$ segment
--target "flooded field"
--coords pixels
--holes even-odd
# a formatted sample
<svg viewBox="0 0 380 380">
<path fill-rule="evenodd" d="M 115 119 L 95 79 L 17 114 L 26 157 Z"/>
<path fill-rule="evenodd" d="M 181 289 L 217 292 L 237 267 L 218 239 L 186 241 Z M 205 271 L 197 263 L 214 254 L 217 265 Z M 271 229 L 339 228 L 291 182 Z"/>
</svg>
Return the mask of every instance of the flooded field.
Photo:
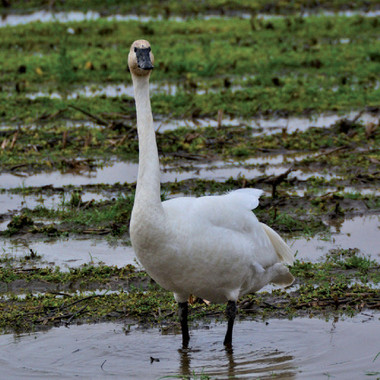
<svg viewBox="0 0 380 380">
<path fill-rule="evenodd" d="M 50 10 L 39 0 L 30 1 L 30 10 L 22 2 L 14 0 L 0 21 L 1 52 L 0 95 L 0 319 L 1 377 L 9 379 L 123 378 L 144 379 L 324 379 L 374 379 L 380 376 L 379 330 L 380 326 L 380 183 L 379 8 L 370 2 L 343 3 L 334 1 L 309 9 L 310 3 L 284 1 L 281 7 L 260 2 L 224 4 L 207 0 L 191 7 L 185 2 L 181 10 L 174 2 L 159 7 L 149 0 L 145 7 L 112 0 L 108 9 L 99 8 L 98 1 L 85 9 L 70 2 L 52 2 Z M 225 305 L 209 305 L 199 298 L 190 304 L 191 349 L 181 350 L 177 306 L 171 293 L 155 285 L 138 262 L 130 242 L 129 227 L 138 170 L 138 144 L 133 87 L 125 65 L 130 43 L 143 35 L 153 44 L 156 58 L 150 89 L 160 161 L 162 199 L 219 194 L 240 188 L 258 188 L 265 191 L 255 212 L 259 219 L 279 232 L 297 255 L 291 270 L 296 279 L 293 285 L 284 290 L 271 285 L 239 300 L 233 350 L 224 350 L 222 340 L 225 330 Z"/>
</svg>

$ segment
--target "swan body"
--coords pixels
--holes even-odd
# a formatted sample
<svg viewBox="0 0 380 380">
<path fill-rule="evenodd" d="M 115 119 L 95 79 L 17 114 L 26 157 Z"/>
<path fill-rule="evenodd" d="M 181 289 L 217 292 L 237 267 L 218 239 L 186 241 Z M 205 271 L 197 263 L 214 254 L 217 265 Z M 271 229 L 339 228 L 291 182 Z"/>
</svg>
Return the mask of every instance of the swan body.
<svg viewBox="0 0 380 380">
<path fill-rule="evenodd" d="M 232 327 L 236 309 L 236 302 L 240 296 L 257 291 L 271 282 L 281 285 L 290 285 L 294 279 L 285 264 L 292 264 L 294 259 L 292 252 L 280 236 L 269 227 L 259 222 L 251 210 L 257 207 L 262 190 L 253 189 L 239 189 L 223 195 L 199 197 L 183 197 L 160 202 L 160 172 L 158 155 L 149 96 L 149 78 L 153 65 L 154 59 L 149 43 L 143 39 L 132 43 L 128 60 L 134 86 L 137 116 L 137 125 L 139 140 L 139 167 L 134 205 L 131 218 L 130 231 L 132 245 L 139 260 L 151 277 L 164 288 L 173 292 L 176 300 L 179 304 L 184 346 L 188 344 L 187 319 L 187 299 L 191 294 L 217 303 L 228 302 L 227 311 L 229 322 L 225 343 L 230 346 L 232 337 Z"/>
<path fill-rule="evenodd" d="M 197 198 L 187 197 L 177 198 L 163 202 L 163 217 L 157 218 L 158 226 L 150 229 L 135 227 L 136 219 L 132 219 L 131 230 L 132 244 L 141 263 L 154 280 L 167 289 L 173 291 L 177 302 L 185 302 L 191 294 L 218 303 L 236 300 L 242 295 L 258 291 L 270 282 L 281 282 L 291 276 L 288 270 L 283 264 L 263 226 L 251 211 L 257 203 L 261 191 L 254 189 L 240 189 L 224 195 Z M 138 226 L 148 226 L 142 220 Z M 291 263 L 290 254 L 286 262 Z M 149 223 L 154 223 L 151 215 Z"/>
</svg>

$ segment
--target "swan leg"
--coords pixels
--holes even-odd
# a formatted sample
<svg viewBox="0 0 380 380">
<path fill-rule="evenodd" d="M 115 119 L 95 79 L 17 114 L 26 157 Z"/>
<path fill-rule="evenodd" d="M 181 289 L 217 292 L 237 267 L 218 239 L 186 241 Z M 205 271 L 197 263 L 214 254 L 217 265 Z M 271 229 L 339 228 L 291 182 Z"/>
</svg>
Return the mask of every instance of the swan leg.
<svg viewBox="0 0 380 380">
<path fill-rule="evenodd" d="M 188 315 L 188 302 L 180 302 L 178 303 L 179 307 L 179 320 L 181 325 L 182 335 L 182 346 L 184 349 L 188 348 L 189 341 L 190 339 L 188 327 L 188 320 L 187 322 Z"/>
<path fill-rule="evenodd" d="M 232 335 L 234 322 L 236 314 L 237 307 L 236 306 L 236 302 L 234 301 L 229 300 L 227 304 L 226 310 L 226 314 L 228 321 L 228 325 L 227 330 L 224 341 L 224 345 L 228 348 L 232 348 Z"/>
</svg>

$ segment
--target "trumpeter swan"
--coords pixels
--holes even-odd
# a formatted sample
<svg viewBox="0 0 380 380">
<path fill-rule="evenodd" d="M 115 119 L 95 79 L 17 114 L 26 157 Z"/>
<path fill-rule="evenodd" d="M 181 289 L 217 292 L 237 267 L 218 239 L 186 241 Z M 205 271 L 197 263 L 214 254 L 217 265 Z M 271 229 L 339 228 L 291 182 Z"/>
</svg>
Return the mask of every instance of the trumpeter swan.
<svg viewBox="0 0 380 380">
<path fill-rule="evenodd" d="M 280 236 L 269 227 L 259 222 L 251 210 L 257 207 L 262 190 L 252 189 L 240 189 L 224 195 L 199 197 L 183 197 L 160 202 L 160 167 L 149 94 L 149 78 L 153 67 L 154 59 L 149 42 L 144 40 L 137 40 L 131 46 L 128 58 L 128 63 L 133 82 L 137 116 L 137 126 L 139 142 L 139 163 L 136 194 L 131 218 L 130 231 L 132 245 L 138 258 L 150 276 L 165 289 L 172 291 L 179 306 L 179 317 L 181 322 L 183 347 L 188 347 L 189 337 L 187 320 L 188 306 L 187 300 L 191 294 L 216 303 L 227 302 L 226 314 L 228 319 L 228 327 L 224 342 L 227 347 L 232 345 L 232 332 L 236 311 L 236 303 L 239 296 L 257 291 L 269 283 L 284 285 L 290 285 L 294 279 L 285 264 L 292 264 L 294 259 L 292 252 Z"/>
</svg>

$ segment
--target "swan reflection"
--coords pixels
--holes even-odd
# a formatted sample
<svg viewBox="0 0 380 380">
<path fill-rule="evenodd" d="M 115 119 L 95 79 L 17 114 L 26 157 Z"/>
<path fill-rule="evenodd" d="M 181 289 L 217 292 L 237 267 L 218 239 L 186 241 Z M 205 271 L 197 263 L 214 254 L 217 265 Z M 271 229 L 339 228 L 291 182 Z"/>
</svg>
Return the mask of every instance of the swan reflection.
<svg viewBox="0 0 380 380">
<path fill-rule="evenodd" d="M 230 379 L 242 377 L 257 378 L 263 379 L 270 378 L 275 374 L 283 379 L 291 380 L 296 378 L 297 373 L 294 356 L 290 354 L 276 349 L 268 350 L 264 349 L 246 353 L 244 352 L 236 353 L 233 348 L 220 349 L 214 352 L 214 356 L 208 360 L 210 364 L 202 367 L 196 364 L 204 354 L 209 355 L 203 351 L 190 349 L 179 349 L 179 366 L 178 375 L 186 379 L 196 375 L 202 374 L 220 379 Z M 204 358 L 202 358 L 202 363 L 204 363 Z"/>
</svg>

